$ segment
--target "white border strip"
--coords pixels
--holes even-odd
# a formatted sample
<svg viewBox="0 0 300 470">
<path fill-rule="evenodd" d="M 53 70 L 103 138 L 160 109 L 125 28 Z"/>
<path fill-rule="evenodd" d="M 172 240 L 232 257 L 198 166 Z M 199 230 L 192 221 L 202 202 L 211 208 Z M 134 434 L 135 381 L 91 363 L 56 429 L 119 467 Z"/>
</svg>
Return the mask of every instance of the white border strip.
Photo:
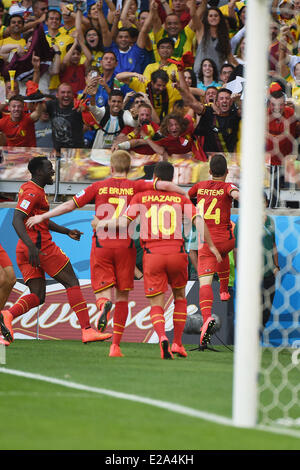
<svg viewBox="0 0 300 470">
<path fill-rule="evenodd" d="M 41 375 L 17 370 L 0 367 L 0 373 L 2 373 L 50 383 L 69 388 L 108 396 L 116 398 L 157 407 L 173 412 L 196 418 L 198 418 L 221 425 L 235 427 L 232 419 L 225 417 L 201 411 L 181 405 L 169 402 L 153 399 L 132 394 L 128 394 L 107 389 L 92 387 L 86 385 Z M 293 437 L 300 438 L 300 432 L 287 429 L 264 426 L 259 426 L 250 429 L 262 430 L 260 431 L 271 432 L 278 434 L 289 435 Z"/>
</svg>

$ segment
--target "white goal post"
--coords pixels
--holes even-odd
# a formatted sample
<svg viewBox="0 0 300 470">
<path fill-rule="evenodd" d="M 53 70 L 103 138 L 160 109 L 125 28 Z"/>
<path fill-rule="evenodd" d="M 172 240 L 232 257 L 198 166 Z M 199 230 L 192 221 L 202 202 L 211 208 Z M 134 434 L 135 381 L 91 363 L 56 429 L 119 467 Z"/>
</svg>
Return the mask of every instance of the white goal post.
<svg viewBox="0 0 300 470">
<path fill-rule="evenodd" d="M 262 232 L 265 142 L 266 114 L 265 104 L 266 92 L 269 36 L 270 30 L 270 0 L 251 0 L 247 5 L 246 34 L 246 53 L 245 76 L 246 80 L 242 113 L 242 141 L 241 176 L 239 214 L 239 246 L 237 264 L 237 308 L 235 328 L 234 372 L 233 385 L 233 421 L 236 426 L 243 427 L 252 427 L 256 425 L 257 417 L 259 354 L 259 333 L 261 309 L 261 301 L 260 276 L 262 264 Z"/>
</svg>

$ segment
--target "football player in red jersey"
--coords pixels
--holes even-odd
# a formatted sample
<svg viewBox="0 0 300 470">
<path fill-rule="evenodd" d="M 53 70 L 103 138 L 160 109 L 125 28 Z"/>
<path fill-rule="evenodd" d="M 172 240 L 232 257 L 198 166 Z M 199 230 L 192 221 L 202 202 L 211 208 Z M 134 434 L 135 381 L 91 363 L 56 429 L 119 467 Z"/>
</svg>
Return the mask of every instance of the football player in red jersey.
<svg viewBox="0 0 300 470">
<path fill-rule="evenodd" d="M 170 191 L 155 191 L 149 190 L 135 195 L 132 199 L 130 205 L 124 215 L 118 219 L 117 226 L 122 232 L 136 217 L 140 216 L 140 238 L 144 253 L 143 261 L 145 294 L 151 304 L 150 316 L 155 330 L 158 335 L 162 359 L 173 359 L 173 352 L 185 358 L 187 354 L 182 344 L 182 336 L 187 314 L 187 304 L 185 296 L 185 288 L 188 278 L 188 259 L 184 247 L 184 242 L 182 234 L 182 226 L 184 216 L 194 222 L 198 231 L 203 234 L 212 255 L 216 257 L 216 261 L 221 261 L 221 257 L 211 240 L 208 229 L 192 203 L 186 196 Z M 164 306 L 165 304 L 164 297 L 169 283 L 174 294 L 174 338 L 171 350 L 165 332 Z M 160 162 L 155 166 L 154 175 L 161 181 L 172 181 L 174 173 L 174 167 L 168 162 Z M 114 225 L 112 220 L 103 219 L 97 223 L 97 233 L 107 227 L 109 231 Z"/>
<path fill-rule="evenodd" d="M 82 332 L 82 342 L 101 341 L 111 338 L 111 334 L 103 334 L 91 328 L 87 306 L 81 291 L 78 280 L 68 257 L 52 240 L 50 230 L 67 235 L 74 240 L 79 240 L 82 233 L 75 229 L 73 230 L 58 225 L 51 221 L 43 222 L 32 228 L 26 227 L 25 223 L 29 216 L 41 214 L 49 210 L 49 206 L 44 189 L 47 184 L 53 184 L 54 170 L 51 163 L 46 157 L 40 156 L 30 160 L 28 168 L 32 176 L 31 180 L 20 187 L 18 202 L 14 214 L 13 225 L 20 239 L 16 247 L 17 262 L 25 282 L 31 292 L 21 297 L 10 309 L 0 311 L 0 327 L 2 334 L 7 341 L 12 342 L 13 338 L 12 320 L 44 302 L 46 289 L 45 272 L 65 287 L 70 306 L 76 313 Z"/>
<path fill-rule="evenodd" d="M 228 253 L 234 248 L 235 243 L 230 216 L 232 203 L 233 199 L 239 200 L 239 190 L 234 184 L 225 182 L 228 173 L 226 158 L 221 154 L 215 154 L 210 161 L 210 173 L 213 179 L 206 181 L 201 181 L 195 184 L 188 192 L 190 199 L 197 198 L 197 206 L 207 225 L 213 241 L 222 256 L 222 261 L 218 263 L 206 244 L 198 248 L 198 273 L 200 285 L 199 299 L 203 321 L 200 338 L 200 345 L 206 347 L 209 341 L 211 333 L 215 325 L 215 321 L 211 315 L 213 300 L 212 282 L 214 273 L 217 272 L 220 280 L 220 296 L 221 300 L 227 300 L 231 297 L 228 291 L 229 270 L 230 272 Z"/>
<path fill-rule="evenodd" d="M 113 341 L 109 356 L 121 356 L 119 345 L 123 332 L 128 314 L 128 301 L 129 291 L 133 289 L 136 258 L 136 250 L 132 239 L 119 235 L 117 230 L 111 237 L 104 233 L 97 237 L 93 234 L 90 260 L 91 272 L 91 283 L 96 296 L 96 304 L 100 312 L 98 323 L 98 329 L 103 332 L 106 328 L 112 306 L 112 292 L 114 287 L 116 288 L 115 303 Z M 135 181 L 127 179 L 127 175 L 130 169 L 131 159 L 130 154 L 123 150 L 116 150 L 111 157 L 111 178 L 93 183 L 70 200 L 62 204 L 49 212 L 45 213 L 40 216 L 29 219 L 26 225 L 29 227 L 55 216 L 60 215 L 95 201 L 96 222 L 106 217 L 116 220 L 126 209 L 132 198 L 137 193 L 149 189 L 171 190 L 186 194 L 183 190 L 171 182 L 136 180 Z"/>
<path fill-rule="evenodd" d="M 12 263 L 8 255 L 0 244 L 0 311 L 3 309 L 9 296 L 16 281 L 16 278 Z M 8 346 L 9 342 L 5 340 L 0 337 L 0 342 Z"/>
</svg>

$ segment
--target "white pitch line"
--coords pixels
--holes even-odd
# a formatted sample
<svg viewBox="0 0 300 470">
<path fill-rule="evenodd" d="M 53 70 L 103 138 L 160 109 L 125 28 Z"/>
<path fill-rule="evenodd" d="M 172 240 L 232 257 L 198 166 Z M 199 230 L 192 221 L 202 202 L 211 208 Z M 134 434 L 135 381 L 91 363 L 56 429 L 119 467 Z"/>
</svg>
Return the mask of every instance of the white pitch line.
<svg viewBox="0 0 300 470">
<path fill-rule="evenodd" d="M 162 401 L 127 393 L 119 392 L 107 389 L 92 387 L 86 385 L 68 381 L 41 375 L 0 367 L 0 372 L 25 378 L 47 382 L 69 388 L 95 393 L 112 397 L 149 405 L 175 412 L 188 416 L 199 418 L 220 424 L 232 426 L 233 424 L 231 419 L 224 417 L 200 411 L 174 403 Z"/>
<path fill-rule="evenodd" d="M 129 394 L 101 388 L 93 387 L 78 383 L 32 373 L 0 367 L 0 373 L 3 373 L 16 376 L 50 383 L 69 388 L 108 396 L 116 398 L 144 404 L 164 409 L 173 412 L 215 423 L 217 424 L 235 427 L 232 419 L 223 416 L 201 411 L 181 405 L 160 400 L 157 400 L 132 394 Z M 300 438 L 300 432 L 292 430 L 274 427 L 260 426 L 253 428 L 246 428 L 249 429 L 257 430 L 285 435 L 289 435 L 292 437 Z"/>
</svg>

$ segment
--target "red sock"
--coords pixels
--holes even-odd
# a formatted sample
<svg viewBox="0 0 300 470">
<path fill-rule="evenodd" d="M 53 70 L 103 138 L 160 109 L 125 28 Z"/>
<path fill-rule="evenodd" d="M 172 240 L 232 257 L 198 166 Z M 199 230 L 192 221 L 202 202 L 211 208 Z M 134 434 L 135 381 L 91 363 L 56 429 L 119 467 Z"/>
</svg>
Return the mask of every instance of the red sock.
<svg viewBox="0 0 300 470">
<path fill-rule="evenodd" d="M 206 321 L 211 315 L 213 300 L 213 293 L 212 286 L 210 285 L 205 285 L 200 287 L 199 296 L 201 313 L 203 318 L 203 325 Z"/>
<path fill-rule="evenodd" d="M 182 336 L 184 328 L 186 322 L 187 312 L 187 300 L 185 299 L 181 299 L 179 300 L 175 300 L 174 305 L 173 321 L 174 327 L 174 335 L 173 342 L 179 345 L 180 347 L 182 344 Z"/>
<path fill-rule="evenodd" d="M 29 311 L 30 309 L 40 305 L 40 300 L 39 298 L 36 294 L 32 293 L 31 294 L 25 295 L 18 299 L 18 300 L 9 310 L 9 311 L 13 317 L 14 318 L 15 318 Z"/>
<path fill-rule="evenodd" d="M 105 297 L 100 297 L 102 298 L 98 298 L 96 301 L 96 306 L 97 306 L 99 311 L 101 311 L 101 309 L 103 305 L 106 301 L 111 300 Z"/>
<path fill-rule="evenodd" d="M 86 302 L 83 297 L 82 292 L 80 286 L 73 286 L 66 290 L 70 306 L 76 314 L 81 327 L 83 329 L 90 327 L 90 322 L 88 310 Z"/>
<path fill-rule="evenodd" d="M 120 301 L 115 303 L 115 307 L 113 325 L 113 336 L 112 343 L 118 345 L 120 344 L 125 326 L 128 314 L 128 302 L 124 301 Z"/>
<path fill-rule="evenodd" d="M 165 336 L 165 326 L 164 311 L 162 307 L 158 306 L 153 306 L 150 311 L 150 315 L 153 326 L 160 340 L 162 336 Z"/>
<path fill-rule="evenodd" d="M 230 270 L 229 260 L 229 256 L 227 255 L 222 261 L 222 262 L 218 264 L 217 273 L 219 277 L 220 285 L 220 293 L 224 292 L 228 293 L 228 286 Z"/>
</svg>

